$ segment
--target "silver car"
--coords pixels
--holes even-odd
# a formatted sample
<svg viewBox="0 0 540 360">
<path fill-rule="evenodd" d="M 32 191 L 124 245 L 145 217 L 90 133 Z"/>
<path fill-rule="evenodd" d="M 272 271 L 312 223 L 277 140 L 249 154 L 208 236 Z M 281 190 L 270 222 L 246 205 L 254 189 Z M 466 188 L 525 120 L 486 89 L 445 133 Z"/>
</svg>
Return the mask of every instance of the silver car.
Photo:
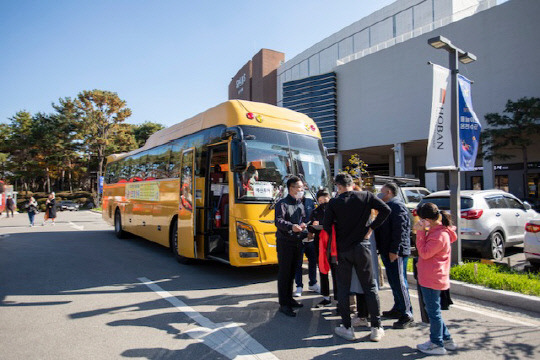
<svg viewBox="0 0 540 360">
<path fill-rule="evenodd" d="M 527 202 L 522 202 L 511 194 L 501 190 L 461 190 L 461 236 L 463 249 L 473 249 L 479 251 L 484 258 L 499 260 L 504 259 L 505 248 L 523 242 L 525 226 L 529 220 L 538 215 Z M 450 196 L 449 191 L 438 191 L 423 198 L 419 205 L 428 202 L 434 203 L 442 210 L 450 210 Z"/>
</svg>

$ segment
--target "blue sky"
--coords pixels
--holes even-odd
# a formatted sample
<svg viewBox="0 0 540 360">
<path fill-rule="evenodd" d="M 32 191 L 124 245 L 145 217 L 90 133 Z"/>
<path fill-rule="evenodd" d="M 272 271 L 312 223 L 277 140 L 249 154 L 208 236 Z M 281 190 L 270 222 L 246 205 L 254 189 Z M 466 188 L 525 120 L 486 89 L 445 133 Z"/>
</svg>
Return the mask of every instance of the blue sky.
<svg viewBox="0 0 540 360">
<path fill-rule="evenodd" d="M 133 124 L 151 120 L 169 126 L 227 100 L 227 88 L 232 76 L 262 47 L 284 52 L 288 60 L 310 46 L 346 26 L 393 2 L 393 0 L 325 0 L 259 1 L 255 0 L 173 1 L 112 0 L 78 1 L 51 1 L 3 0 L 0 4 L 0 122 L 5 122 L 20 110 L 49 113 L 53 111 L 51 104 L 64 97 L 74 97 L 82 90 L 100 89 L 117 92 L 134 114 L 127 121 Z"/>
</svg>

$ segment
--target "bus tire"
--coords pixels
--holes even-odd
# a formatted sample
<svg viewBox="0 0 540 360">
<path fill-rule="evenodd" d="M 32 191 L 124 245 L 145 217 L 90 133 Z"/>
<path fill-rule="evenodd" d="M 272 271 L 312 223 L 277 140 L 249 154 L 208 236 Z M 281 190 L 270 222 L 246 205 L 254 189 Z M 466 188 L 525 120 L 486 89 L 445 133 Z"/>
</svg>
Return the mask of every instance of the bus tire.
<svg viewBox="0 0 540 360">
<path fill-rule="evenodd" d="M 171 251 L 178 262 L 182 264 L 186 264 L 186 265 L 190 263 L 190 259 L 179 254 L 178 249 L 178 221 L 175 217 L 171 225 L 170 240 L 170 245 Z"/>
<path fill-rule="evenodd" d="M 122 222 L 120 210 L 117 208 L 115 212 L 114 223 L 114 231 L 117 238 L 121 239 L 126 238 L 127 233 L 122 229 Z"/>
</svg>

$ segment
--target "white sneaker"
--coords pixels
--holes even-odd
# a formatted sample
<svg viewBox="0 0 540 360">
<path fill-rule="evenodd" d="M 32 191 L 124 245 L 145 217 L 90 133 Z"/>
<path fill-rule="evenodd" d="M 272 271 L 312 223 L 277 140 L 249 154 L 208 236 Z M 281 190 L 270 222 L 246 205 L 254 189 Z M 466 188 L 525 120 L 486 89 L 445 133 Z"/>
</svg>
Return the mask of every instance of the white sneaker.
<svg viewBox="0 0 540 360">
<path fill-rule="evenodd" d="M 350 328 L 346 328 L 342 325 L 339 325 L 341 326 L 335 328 L 335 334 L 347 340 L 352 341 L 356 340 L 356 338 L 353 327 L 351 326 Z"/>
<path fill-rule="evenodd" d="M 381 340 L 385 333 L 383 328 L 381 327 L 372 327 L 371 330 L 370 340 L 374 342 L 378 342 Z"/>
<path fill-rule="evenodd" d="M 447 352 L 445 348 L 432 343 L 431 341 L 427 341 L 426 343 L 420 344 L 417 345 L 417 349 L 422 352 L 426 354 L 433 355 L 443 355 L 447 354 Z"/>
<path fill-rule="evenodd" d="M 444 348 L 447 350 L 453 351 L 457 350 L 458 346 L 457 345 L 452 338 L 448 340 L 444 340 Z"/>
<path fill-rule="evenodd" d="M 353 327 L 369 327 L 369 324 L 366 318 L 360 318 L 356 316 L 351 319 L 351 323 Z"/>
<path fill-rule="evenodd" d="M 45 226 L 45 222 L 44 223 L 43 221 L 42 226 Z"/>
<path fill-rule="evenodd" d="M 303 290 L 303 288 L 301 287 L 297 287 L 296 290 L 293 295 L 295 297 L 301 297 Z"/>
<path fill-rule="evenodd" d="M 312 285 L 309 286 L 308 289 L 313 292 L 320 293 L 320 286 L 317 282 L 316 284 Z"/>
</svg>

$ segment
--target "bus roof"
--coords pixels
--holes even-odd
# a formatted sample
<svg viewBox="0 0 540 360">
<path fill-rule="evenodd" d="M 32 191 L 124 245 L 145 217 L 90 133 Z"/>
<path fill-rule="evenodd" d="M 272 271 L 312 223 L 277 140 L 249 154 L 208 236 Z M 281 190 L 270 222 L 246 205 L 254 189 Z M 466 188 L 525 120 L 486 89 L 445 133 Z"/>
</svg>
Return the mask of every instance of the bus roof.
<svg viewBox="0 0 540 360">
<path fill-rule="evenodd" d="M 319 130 L 311 118 L 304 114 L 289 109 L 268 104 L 241 100 L 229 100 L 170 127 L 158 131 L 150 136 L 143 147 L 127 153 L 114 154 L 107 157 L 107 162 L 115 161 L 130 155 L 167 143 L 171 141 L 207 128 L 219 125 L 224 125 L 228 127 L 239 125 L 247 125 L 260 127 L 281 129 L 286 131 L 320 137 Z M 251 119 L 247 117 L 247 113 L 252 113 L 255 118 Z"/>
</svg>

